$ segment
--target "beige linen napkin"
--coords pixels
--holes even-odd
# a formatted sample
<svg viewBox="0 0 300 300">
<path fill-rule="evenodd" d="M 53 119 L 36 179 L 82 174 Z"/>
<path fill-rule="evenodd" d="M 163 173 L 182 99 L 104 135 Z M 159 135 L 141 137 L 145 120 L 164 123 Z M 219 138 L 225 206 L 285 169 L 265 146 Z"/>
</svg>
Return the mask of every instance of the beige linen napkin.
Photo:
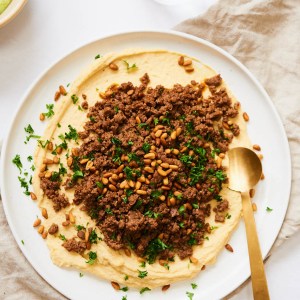
<svg viewBox="0 0 300 300">
<path fill-rule="evenodd" d="M 298 146 L 300 138 L 300 117 L 299 91 L 298 87 L 300 76 L 300 7 L 295 0 L 255 0 L 251 1 L 241 0 L 223 0 L 211 8 L 203 15 L 178 25 L 175 29 L 201 37 L 221 47 L 226 50 L 246 65 L 262 83 L 271 97 L 282 118 L 289 140 L 292 154 L 293 166 L 293 177 L 292 192 L 288 212 L 283 226 L 276 243 L 278 245 L 293 234 L 299 228 L 300 220 L 300 205 L 296 205 L 299 200 L 300 186 L 295 184 L 300 178 L 300 147 Z M 0 299 L 65 299 L 38 275 L 23 256 L 16 243 L 8 227 L 1 203 L 0 208 Z"/>
</svg>

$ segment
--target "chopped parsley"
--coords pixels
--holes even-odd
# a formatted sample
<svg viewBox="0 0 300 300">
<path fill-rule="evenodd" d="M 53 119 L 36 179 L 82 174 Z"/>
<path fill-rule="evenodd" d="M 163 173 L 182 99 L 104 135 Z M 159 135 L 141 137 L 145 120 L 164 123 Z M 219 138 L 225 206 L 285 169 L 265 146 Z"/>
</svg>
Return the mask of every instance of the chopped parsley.
<svg viewBox="0 0 300 300">
<path fill-rule="evenodd" d="M 147 287 L 145 287 L 140 290 L 140 294 L 142 294 L 147 291 L 151 291 L 152 290 Z"/>
<path fill-rule="evenodd" d="M 21 243 L 24 245 L 25 244 L 23 239 L 22 241 L 21 239 Z"/>
<path fill-rule="evenodd" d="M 54 115 L 54 110 L 53 112 L 54 104 L 46 104 L 46 106 L 47 112 L 43 113 L 44 116 L 48 118 L 49 118 Z"/>
<path fill-rule="evenodd" d="M 130 167 L 126 166 L 123 170 L 123 171 L 125 174 L 127 179 L 131 180 L 132 178 L 133 180 L 133 171 Z"/>
<path fill-rule="evenodd" d="M 20 172 L 21 175 L 22 172 L 22 167 L 23 167 L 20 157 L 20 155 L 18 154 L 13 158 L 12 163 L 16 165 Z"/>
<path fill-rule="evenodd" d="M 49 140 L 43 141 L 44 140 L 39 140 L 37 141 L 40 146 L 44 149 L 49 143 Z"/>
<path fill-rule="evenodd" d="M 133 144 L 133 141 L 129 140 L 128 142 L 128 146 L 133 146 L 134 142 Z"/>
<path fill-rule="evenodd" d="M 142 146 L 142 148 L 145 153 L 149 153 L 150 149 L 151 149 L 151 145 L 149 143 L 145 142 Z"/>
<path fill-rule="evenodd" d="M 179 214 L 183 214 L 185 211 L 185 206 L 183 205 L 181 206 L 180 206 L 178 210 Z"/>
<path fill-rule="evenodd" d="M 268 207 L 266 207 L 266 211 L 268 212 L 272 212 L 274 210 L 272 208 Z"/>
<path fill-rule="evenodd" d="M 20 178 L 22 177 L 18 176 L 19 181 L 21 184 L 21 188 L 24 188 L 25 190 L 24 194 L 28 196 L 29 195 L 30 195 L 28 183 L 27 183 L 25 178 Z"/>
<path fill-rule="evenodd" d="M 193 157 L 189 155 L 184 154 L 182 155 L 181 155 L 179 159 L 180 159 L 181 162 L 187 165 L 189 165 L 193 163 Z"/>
<path fill-rule="evenodd" d="M 147 247 L 145 253 L 147 260 L 147 261 L 149 264 L 153 264 L 155 262 L 156 258 L 160 252 L 169 248 L 165 243 L 158 238 L 151 240 Z"/>
<path fill-rule="evenodd" d="M 150 130 L 150 128 L 149 124 L 145 123 L 139 123 L 138 126 L 140 128 L 144 128 L 146 130 Z"/>
<path fill-rule="evenodd" d="M 127 281 L 129 279 L 128 275 L 125 274 L 124 276 L 124 280 Z"/>
<path fill-rule="evenodd" d="M 188 292 L 186 292 L 186 294 L 190 300 L 192 300 L 193 299 L 194 293 Z"/>
<path fill-rule="evenodd" d="M 93 230 L 92 230 L 89 236 L 89 242 L 92 244 L 97 244 L 98 240 L 103 240 L 99 237 L 98 236 L 95 229 Z"/>
<path fill-rule="evenodd" d="M 84 276 L 84 274 L 80 272 L 79 274 L 80 278 Z"/>
<path fill-rule="evenodd" d="M 199 286 L 195 283 L 191 283 L 192 288 L 195 289 Z"/>
<path fill-rule="evenodd" d="M 33 158 L 32 156 L 28 156 L 27 159 L 28 162 L 30 162 L 34 159 Z"/>
<path fill-rule="evenodd" d="M 124 297 L 123 295 L 122 300 L 127 300 L 127 295 L 125 296 Z"/>
<path fill-rule="evenodd" d="M 57 127 L 60 128 L 61 128 L 61 124 L 59 123 L 57 123 Z"/>
<path fill-rule="evenodd" d="M 154 118 L 154 123 L 155 127 L 157 124 L 158 126 L 159 120 L 158 118 Z"/>
<path fill-rule="evenodd" d="M 119 111 L 119 109 L 117 105 L 116 107 L 114 107 L 115 112 L 118 113 Z"/>
<path fill-rule="evenodd" d="M 140 264 L 140 268 L 141 267 L 145 268 L 146 266 L 146 262 L 144 261 Z"/>
<path fill-rule="evenodd" d="M 127 72 L 132 72 L 137 70 L 138 68 L 135 63 L 130 66 L 128 62 L 125 60 L 122 61 L 125 63 L 127 70 Z"/>
<path fill-rule="evenodd" d="M 74 93 L 71 97 L 73 104 L 76 104 L 77 103 L 79 99 L 77 95 L 75 94 Z"/>
<path fill-rule="evenodd" d="M 156 190 L 155 190 L 151 192 L 150 197 L 154 199 L 158 199 L 162 194 L 162 191 Z"/>
<path fill-rule="evenodd" d="M 162 216 L 162 214 L 154 212 L 150 210 L 148 210 L 145 214 L 144 212 L 144 216 L 146 216 L 150 218 L 154 218 L 156 219 L 160 216 Z"/>
<path fill-rule="evenodd" d="M 34 131 L 31 125 L 29 124 L 28 126 L 24 128 L 25 132 L 29 134 L 26 138 L 25 144 L 27 144 L 27 143 L 31 138 L 35 138 L 38 139 L 41 137 L 39 136 L 34 134 Z"/>
<path fill-rule="evenodd" d="M 128 162 L 134 161 L 139 162 L 140 161 L 140 157 L 138 156 L 134 153 L 129 153 L 127 154 L 128 158 Z"/>
<path fill-rule="evenodd" d="M 85 227 L 81 225 L 74 225 L 75 229 L 78 231 L 85 230 Z"/>
<path fill-rule="evenodd" d="M 130 289 L 126 286 L 123 287 L 119 289 L 122 290 L 120 291 L 126 292 Z"/>
<path fill-rule="evenodd" d="M 227 213 L 225 217 L 226 219 L 230 219 L 231 217 L 231 215 Z"/>
<path fill-rule="evenodd" d="M 111 142 L 115 145 L 121 145 L 121 141 L 117 138 L 116 137 L 112 137 L 111 140 Z"/>
<path fill-rule="evenodd" d="M 65 135 L 65 139 L 70 140 L 74 140 L 75 142 L 77 141 L 79 136 L 78 135 L 77 130 L 70 125 L 68 125 L 69 131 L 70 132 L 66 132 Z"/>
<path fill-rule="evenodd" d="M 84 176 L 83 172 L 79 170 L 77 170 L 73 173 L 72 177 L 72 181 L 75 181 L 80 178 L 83 178 Z"/>
<path fill-rule="evenodd" d="M 97 187 L 99 187 L 101 190 L 104 186 L 105 185 L 101 182 L 97 181 L 96 183 Z"/>
<path fill-rule="evenodd" d="M 97 253 L 92 251 L 90 251 L 88 255 L 89 255 L 89 260 L 85 262 L 88 263 L 86 264 L 92 265 L 94 264 L 97 258 Z"/>
<path fill-rule="evenodd" d="M 95 60 L 100 58 L 101 56 L 102 55 L 98 54 L 95 56 Z"/>
<path fill-rule="evenodd" d="M 113 213 L 111 209 L 112 208 L 106 208 L 105 211 L 108 215 L 113 215 Z"/>
<path fill-rule="evenodd" d="M 180 228 L 184 228 L 184 224 L 185 223 L 181 222 L 178 224 Z"/>
<path fill-rule="evenodd" d="M 169 267 L 168 263 L 164 263 L 163 267 L 164 266 L 168 271 L 170 269 L 170 265 Z"/>
<path fill-rule="evenodd" d="M 66 241 L 67 240 L 65 236 L 61 234 L 60 233 L 59 237 L 62 241 Z"/>
</svg>

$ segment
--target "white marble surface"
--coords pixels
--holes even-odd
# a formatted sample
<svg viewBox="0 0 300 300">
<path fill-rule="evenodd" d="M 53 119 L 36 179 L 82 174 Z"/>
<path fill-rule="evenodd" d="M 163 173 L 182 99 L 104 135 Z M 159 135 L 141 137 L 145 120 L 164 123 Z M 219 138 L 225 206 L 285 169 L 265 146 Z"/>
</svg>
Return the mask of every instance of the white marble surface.
<svg viewBox="0 0 300 300">
<path fill-rule="evenodd" d="M 6 135 L 13 114 L 30 84 L 47 68 L 54 62 L 73 49 L 94 39 L 113 33 L 124 31 L 149 29 L 162 30 L 170 29 L 184 19 L 196 16 L 204 12 L 211 5 L 217 0 L 181 0 L 182 4 L 172 6 L 162 5 L 152 0 L 88 0 L 84 1 L 64 0 L 30 0 L 21 13 L 15 20 L 0 30 L 0 102 L 1 106 L 0 113 L 0 139 Z M 275 251 L 266 264 L 266 269 L 271 298 L 277 300 L 285 299 L 292 300 L 300 299 L 300 231 Z M 252 299 L 251 286 L 249 286 L 233 299 Z"/>
</svg>

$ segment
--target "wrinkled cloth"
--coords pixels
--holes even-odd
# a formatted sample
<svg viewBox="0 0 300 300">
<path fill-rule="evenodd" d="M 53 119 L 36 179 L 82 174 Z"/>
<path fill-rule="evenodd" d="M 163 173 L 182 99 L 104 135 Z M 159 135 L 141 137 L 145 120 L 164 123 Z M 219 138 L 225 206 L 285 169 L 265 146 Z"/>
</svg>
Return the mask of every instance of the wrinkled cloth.
<svg viewBox="0 0 300 300">
<path fill-rule="evenodd" d="M 283 225 L 274 247 L 278 245 L 288 238 L 300 227 L 300 205 L 296 205 L 300 198 L 300 186 L 295 183 L 300 181 L 300 124 L 299 84 L 300 74 L 300 7 L 295 0 L 221 0 L 204 14 L 196 18 L 188 20 L 178 25 L 175 29 L 203 38 L 223 48 L 247 66 L 250 70 L 259 80 L 266 89 L 279 113 L 283 122 L 289 141 L 292 157 L 293 175 L 291 196 L 288 211 Z M 2 263 L 0 269 L 0 299 L 19 299 L 20 294 L 25 299 L 66 299 L 39 276 L 22 254 L 15 241 L 8 226 L 3 210 L 2 203 L 0 203 L 0 255 Z"/>
</svg>

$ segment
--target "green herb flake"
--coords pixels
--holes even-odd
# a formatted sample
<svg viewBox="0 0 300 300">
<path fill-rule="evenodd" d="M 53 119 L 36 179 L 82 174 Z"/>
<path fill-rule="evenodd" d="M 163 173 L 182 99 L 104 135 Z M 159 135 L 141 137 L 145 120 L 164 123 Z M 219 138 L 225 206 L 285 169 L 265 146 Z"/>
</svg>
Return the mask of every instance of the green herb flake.
<svg viewBox="0 0 300 300">
<path fill-rule="evenodd" d="M 73 104 L 76 104 L 77 103 L 79 99 L 77 95 L 75 94 L 74 93 L 71 97 Z"/>
<path fill-rule="evenodd" d="M 125 63 L 127 70 L 128 74 L 130 72 L 136 71 L 138 68 L 135 63 L 130 66 L 130 64 L 125 60 L 122 61 Z"/>
<path fill-rule="evenodd" d="M 89 242 L 92 244 L 97 244 L 99 240 L 103 240 L 99 237 L 98 236 L 95 229 L 93 229 L 90 234 L 89 237 Z"/>
<path fill-rule="evenodd" d="M 162 241 L 158 238 L 152 240 L 148 245 L 145 252 L 147 260 L 147 261 L 149 264 L 153 264 L 155 262 L 156 258 L 160 252 L 169 248 L 169 246 L 167 245 Z"/>
<path fill-rule="evenodd" d="M 179 214 L 183 214 L 185 211 L 185 206 L 183 205 L 181 206 L 180 206 L 178 210 Z"/>
<path fill-rule="evenodd" d="M 32 156 L 28 156 L 27 159 L 28 162 L 30 162 L 34 159 L 33 158 Z"/>
<path fill-rule="evenodd" d="M 186 292 L 187 297 L 191 300 L 193 300 L 194 293 L 188 292 Z"/>
<path fill-rule="evenodd" d="M 231 215 L 227 213 L 225 217 L 226 219 L 230 219 L 231 217 Z"/>
<path fill-rule="evenodd" d="M 150 128 L 149 124 L 145 123 L 140 123 L 139 122 L 138 127 L 142 129 L 143 128 L 146 130 L 150 130 Z"/>
<path fill-rule="evenodd" d="M 24 245 L 25 244 L 23 239 L 22 241 L 21 239 L 21 243 Z"/>
<path fill-rule="evenodd" d="M 117 105 L 116 107 L 114 107 L 115 112 L 118 113 L 119 111 L 119 109 Z"/>
<path fill-rule="evenodd" d="M 96 183 L 97 187 L 99 187 L 101 190 L 104 186 L 105 185 L 101 182 L 97 181 Z"/>
<path fill-rule="evenodd" d="M 60 128 L 61 128 L 61 124 L 59 123 L 57 123 L 57 127 Z"/>
<path fill-rule="evenodd" d="M 140 264 L 140 268 L 141 267 L 145 268 L 146 266 L 146 262 L 144 261 Z"/>
<path fill-rule="evenodd" d="M 82 225 L 74 225 L 74 226 L 77 231 L 84 230 L 85 230 L 85 227 Z"/>
<path fill-rule="evenodd" d="M 95 56 L 95 60 L 100 58 L 101 56 L 102 55 L 98 54 Z"/>
<path fill-rule="evenodd" d="M 195 289 L 199 286 L 195 283 L 191 283 L 192 288 Z"/>
<path fill-rule="evenodd" d="M 79 275 L 80 278 L 84 276 L 84 274 L 80 272 Z"/>
<path fill-rule="evenodd" d="M 268 207 L 266 207 L 266 211 L 268 212 L 272 212 L 274 210 L 272 208 Z"/>
<path fill-rule="evenodd" d="M 122 300 L 127 300 L 127 295 L 125 296 L 124 297 L 123 295 Z"/>
<path fill-rule="evenodd" d="M 147 276 L 148 274 L 148 272 L 147 271 L 143 271 L 137 270 L 139 274 L 138 277 L 142 279 L 143 278 Z"/>
<path fill-rule="evenodd" d="M 44 116 L 48 118 L 49 118 L 54 115 L 54 110 L 53 112 L 54 104 L 46 104 L 46 106 L 47 112 L 43 113 Z"/>
<path fill-rule="evenodd" d="M 148 153 L 150 151 L 151 147 L 151 145 L 149 143 L 145 142 L 142 146 L 143 151 L 146 153 Z"/>
<path fill-rule="evenodd" d="M 69 131 L 70 132 L 66 132 L 64 138 L 68 140 L 74 140 L 75 142 L 77 141 L 79 137 L 76 129 L 74 128 L 70 125 L 68 125 Z"/>
<path fill-rule="evenodd" d="M 22 169 L 23 167 L 20 157 L 20 155 L 18 154 L 13 158 L 12 163 L 16 165 L 20 172 L 20 174 L 22 173 Z"/>
<path fill-rule="evenodd" d="M 129 140 L 128 142 L 128 146 L 133 146 L 134 145 L 133 141 Z"/>
<path fill-rule="evenodd" d="M 89 260 L 85 262 L 88 263 L 86 264 L 92 265 L 94 264 L 97 258 L 97 253 L 92 251 L 90 251 L 88 255 L 89 255 Z"/>
<path fill-rule="evenodd" d="M 181 222 L 178 224 L 180 228 L 184 228 L 184 226 L 185 226 L 183 222 Z"/>
<path fill-rule="evenodd" d="M 127 281 L 129 278 L 129 276 L 125 274 L 124 276 L 124 280 Z"/>
<path fill-rule="evenodd" d="M 154 118 L 154 120 L 153 121 L 155 126 L 158 125 L 159 121 L 159 119 L 158 118 Z"/>
<path fill-rule="evenodd" d="M 147 291 L 151 291 L 152 290 L 147 287 L 145 287 L 140 290 L 140 294 L 142 294 Z"/>
<path fill-rule="evenodd" d="M 21 185 L 21 188 L 24 188 L 25 190 L 24 194 L 28 196 L 29 195 L 30 195 L 28 183 L 27 183 L 25 178 L 20 178 L 22 177 L 18 176 L 18 179 Z"/>
<path fill-rule="evenodd" d="M 37 143 L 38 141 L 38 145 L 40 145 L 43 149 L 49 144 L 49 140 L 44 141 L 42 140 L 38 140 Z"/>
<path fill-rule="evenodd" d="M 164 263 L 163 265 L 168 271 L 170 268 L 170 267 L 168 263 Z"/>
<path fill-rule="evenodd" d="M 85 177 L 84 176 L 84 175 L 82 171 L 77 170 L 77 171 L 74 172 L 72 176 L 72 181 L 76 181 L 77 179 Z"/>
<path fill-rule="evenodd" d="M 65 236 L 61 234 L 60 233 L 59 237 L 62 241 L 66 241 L 67 240 Z"/>
<path fill-rule="evenodd" d="M 126 286 L 123 287 L 119 289 L 122 290 L 120 291 L 126 292 L 130 289 Z"/>
</svg>

